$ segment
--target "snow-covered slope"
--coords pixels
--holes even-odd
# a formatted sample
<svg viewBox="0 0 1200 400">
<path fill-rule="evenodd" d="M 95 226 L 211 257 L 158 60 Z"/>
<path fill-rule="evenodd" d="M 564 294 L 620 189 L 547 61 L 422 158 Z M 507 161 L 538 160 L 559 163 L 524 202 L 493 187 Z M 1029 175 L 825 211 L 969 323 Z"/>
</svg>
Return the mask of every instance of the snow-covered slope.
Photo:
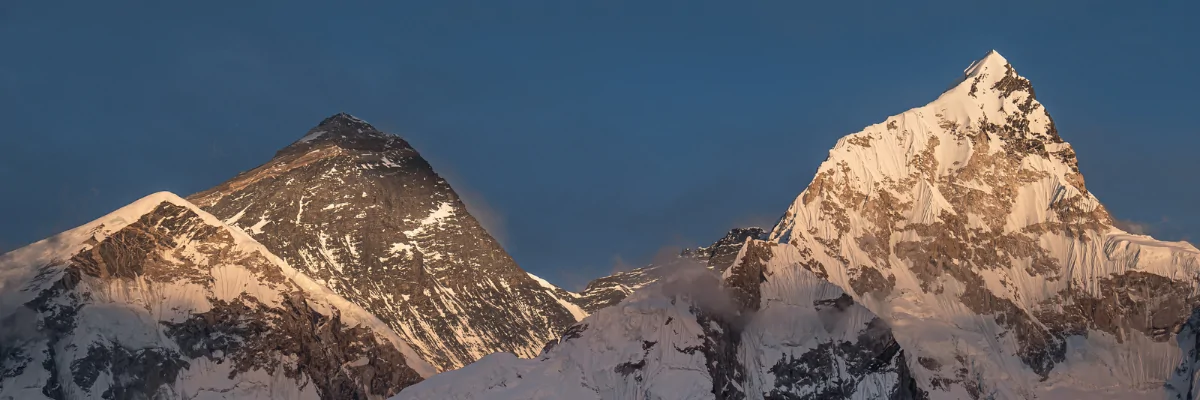
<svg viewBox="0 0 1200 400">
<path fill-rule="evenodd" d="M 1190 390 L 1191 379 L 1175 379 L 1170 390 L 1163 388 L 1175 373 L 1193 371 L 1194 355 L 1182 352 L 1175 336 L 1200 302 L 1197 292 L 1200 252 L 1190 244 L 1159 241 L 1117 230 L 1109 213 L 1087 189 L 1071 146 L 1063 141 L 1030 84 L 998 53 L 992 52 L 966 69 L 964 79 L 930 104 L 904 112 L 839 140 L 807 189 L 800 194 L 771 234 L 771 240 L 797 248 L 793 263 L 847 289 L 854 298 L 892 325 L 898 341 L 911 356 L 910 365 L 919 385 L 934 398 L 986 397 L 1009 398 L 1096 396 L 1160 396 L 1162 391 Z M 971 385 L 952 381 L 963 368 L 977 371 L 982 380 Z"/>
<path fill-rule="evenodd" d="M 327 118 L 296 142 L 278 152 L 271 161 L 189 199 L 231 225 L 238 226 L 290 264 L 381 319 L 440 370 L 454 369 L 490 353 L 505 351 L 528 357 L 536 356 L 543 345 L 585 314 L 572 302 L 574 295 L 524 272 L 470 214 L 453 190 L 407 142 L 344 113 Z"/>
<path fill-rule="evenodd" d="M 177 196 L 166 192 L 151 195 L 83 226 L 0 256 L 0 399 L 171 398 L 218 399 L 231 398 L 384 398 L 434 372 L 404 341 L 373 316 L 299 273 L 237 228 L 232 228 Z"/>
<path fill-rule="evenodd" d="M 724 286 L 714 271 L 698 266 L 678 267 L 616 305 L 598 311 L 571 328 L 536 359 L 518 359 L 510 354 L 494 354 L 459 370 L 442 373 L 402 391 L 395 399 L 622 399 L 851 398 L 855 399 L 910 398 L 914 395 L 904 353 L 893 339 L 888 326 L 835 286 L 807 271 L 782 262 L 787 256 L 770 256 L 796 250 L 790 246 L 754 241 L 743 250 L 740 262 L 726 273 Z"/>
</svg>

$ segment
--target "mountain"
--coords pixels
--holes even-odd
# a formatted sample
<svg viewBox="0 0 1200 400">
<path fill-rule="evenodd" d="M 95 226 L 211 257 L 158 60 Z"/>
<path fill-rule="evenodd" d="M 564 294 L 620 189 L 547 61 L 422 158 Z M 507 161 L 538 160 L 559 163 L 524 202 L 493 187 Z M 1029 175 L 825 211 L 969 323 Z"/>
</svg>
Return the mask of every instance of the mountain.
<svg viewBox="0 0 1200 400">
<path fill-rule="evenodd" d="M 992 52 L 969 67 L 963 80 L 930 104 L 903 113 L 839 140 L 807 189 L 793 203 L 770 235 L 771 240 L 797 247 L 804 256 L 798 263 L 848 290 L 854 298 L 890 323 L 904 349 L 926 361 L 912 373 L 933 397 L 962 397 L 972 389 L 943 383 L 967 363 L 983 373 L 985 385 L 1000 398 L 1064 395 L 1071 393 L 1126 393 L 1134 397 L 1161 390 L 1185 362 L 1176 337 L 1200 302 L 1196 292 L 1200 251 L 1186 242 L 1170 243 L 1121 231 L 1098 199 L 1087 189 L 1073 148 L 1061 138 L 1045 107 L 1037 101 L 1033 87 L 998 53 Z M 954 353 L 968 354 L 966 362 Z"/>
<path fill-rule="evenodd" d="M 493 354 L 460 370 L 442 373 L 402 391 L 395 399 L 650 399 L 757 398 L 798 399 L 806 398 L 909 399 L 919 395 L 909 375 L 906 357 L 886 324 L 836 286 L 807 271 L 783 261 L 796 249 L 783 245 L 752 240 L 740 253 L 739 262 L 721 278 L 714 270 L 697 267 L 676 268 L 617 304 L 600 310 L 574 326 L 536 359 L 518 359 L 509 354 Z"/>
<path fill-rule="evenodd" d="M 654 294 L 655 283 L 581 321 L 537 360 L 513 362 L 495 357 L 404 389 L 398 398 L 418 398 L 432 390 L 447 390 L 460 398 L 537 398 L 535 387 L 577 391 L 581 398 L 894 398 L 971 399 L 1200 397 L 1196 384 L 1200 369 L 1200 251 L 1186 242 L 1166 242 L 1124 232 L 1086 185 L 1073 148 L 1064 141 L 1030 83 L 994 50 L 968 67 L 962 77 L 930 104 L 906 111 L 839 140 L 806 189 L 801 192 L 763 242 L 749 241 L 719 282 L 739 300 L 733 325 L 746 328 L 727 330 L 730 318 L 704 319 L 712 313 L 686 313 L 695 298 L 677 294 Z M 820 313 L 829 300 L 854 311 L 831 318 Z M 684 351 L 698 345 L 717 356 L 701 361 Z M 699 329 L 664 329 L 672 323 L 695 323 Z M 703 329 L 723 334 L 719 340 Z"/>
<path fill-rule="evenodd" d="M 764 238 L 767 232 L 757 227 L 732 229 L 723 237 L 709 246 L 682 250 L 678 257 L 628 271 L 623 271 L 591 281 L 572 301 L 589 314 L 618 303 L 634 291 L 661 278 L 665 271 L 662 267 L 675 267 L 682 263 L 703 265 L 718 272 L 722 272 L 730 266 L 747 238 Z"/>
<path fill-rule="evenodd" d="M 766 232 L 760 227 L 732 228 L 726 235 L 709 246 L 695 249 L 686 249 L 682 252 L 681 257 L 690 257 L 703 261 L 707 267 L 720 273 L 733 265 L 744 243 L 749 239 L 765 239 Z"/>
<path fill-rule="evenodd" d="M 380 131 L 363 121 L 344 113 L 327 118 L 296 142 L 279 151 L 269 162 L 188 199 L 232 226 L 238 226 L 292 266 L 381 319 L 438 370 L 455 369 L 493 352 L 509 352 L 528 357 L 536 356 L 543 345 L 586 314 L 570 301 L 573 295 L 523 271 L 470 213 L 455 192 L 404 139 Z"/>
<path fill-rule="evenodd" d="M 343 399 L 386 397 L 436 371 L 373 315 L 331 292 L 288 265 L 238 229 L 229 226 L 177 196 L 166 192 L 148 196 L 93 222 L 0 256 L 0 399 L 272 398 Z"/>
</svg>

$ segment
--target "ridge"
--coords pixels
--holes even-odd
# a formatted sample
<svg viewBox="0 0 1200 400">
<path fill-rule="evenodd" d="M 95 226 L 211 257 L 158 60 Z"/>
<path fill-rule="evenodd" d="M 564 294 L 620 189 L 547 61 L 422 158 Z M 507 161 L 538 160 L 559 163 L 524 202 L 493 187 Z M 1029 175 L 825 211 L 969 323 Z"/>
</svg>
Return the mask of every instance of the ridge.
<svg viewBox="0 0 1200 400">
<path fill-rule="evenodd" d="M 293 382 L 294 390 L 285 389 L 283 397 L 365 398 L 387 396 L 435 372 L 403 339 L 365 310 L 340 297 L 288 265 L 240 229 L 230 226 L 171 192 L 159 192 L 141 198 L 98 219 L 0 257 L 0 297 L 0 354 L 0 398 L 118 397 L 145 398 L 168 393 L 238 387 L 235 397 L 264 397 L 270 383 Z M 384 363 L 349 365 L 364 357 L 381 358 Z M 289 346 L 278 345 L 286 337 Z"/>
</svg>

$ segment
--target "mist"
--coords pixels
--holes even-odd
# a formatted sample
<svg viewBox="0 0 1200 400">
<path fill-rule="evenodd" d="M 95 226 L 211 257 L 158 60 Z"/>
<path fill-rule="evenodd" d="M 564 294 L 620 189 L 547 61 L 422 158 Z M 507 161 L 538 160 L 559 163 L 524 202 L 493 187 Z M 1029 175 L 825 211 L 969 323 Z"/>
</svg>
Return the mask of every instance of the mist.
<svg viewBox="0 0 1200 400">
<path fill-rule="evenodd" d="M 704 312 L 730 322 L 742 321 L 746 315 L 740 308 L 729 288 L 725 286 L 719 273 L 709 268 L 707 264 L 696 259 L 679 256 L 679 249 L 674 247 L 663 247 L 655 258 L 654 267 L 648 272 L 658 280 L 657 286 L 663 295 L 675 299 L 686 299 L 693 303 L 695 307 Z"/>
</svg>

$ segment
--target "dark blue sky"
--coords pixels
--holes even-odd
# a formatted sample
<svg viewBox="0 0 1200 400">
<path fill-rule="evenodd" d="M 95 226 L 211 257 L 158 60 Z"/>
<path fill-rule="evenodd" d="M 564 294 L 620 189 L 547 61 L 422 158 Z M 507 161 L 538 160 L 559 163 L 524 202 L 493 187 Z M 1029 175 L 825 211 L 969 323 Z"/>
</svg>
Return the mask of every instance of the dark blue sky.
<svg viewBox="0 0 1200 400">
<path fill-rule="evenodd" d="M 642 264 L 663 246 L 710 242 L 734 225 L 771 224 L 803 188 L 838 137 L 934 99 L 972 61 L 995 47 L 1032 81 L 1065 138 L 1076 147 L 1088 185 L 1117 217 L 1139 223 L 1161 238 L 1176 240 L 1200 235 L 1200 157 L 1200 84 L 1195 2 L 1149 2 L 1156 6 L 1087 1 L 1021 2 L 783 2 L 557 2 L 388 2 L 388 6 L 297 2 L 71 2 L 12 0 L 0 3 L 0 250 L 10 249 L 81 224 L 147 194 L 166 189 L 187 196 L 264 162 L 327 115 L 344 110 L 409 140 L 461 192 L 524 268 L 570 288 L 610 271 L 616 263 Z"/>
</svg>

